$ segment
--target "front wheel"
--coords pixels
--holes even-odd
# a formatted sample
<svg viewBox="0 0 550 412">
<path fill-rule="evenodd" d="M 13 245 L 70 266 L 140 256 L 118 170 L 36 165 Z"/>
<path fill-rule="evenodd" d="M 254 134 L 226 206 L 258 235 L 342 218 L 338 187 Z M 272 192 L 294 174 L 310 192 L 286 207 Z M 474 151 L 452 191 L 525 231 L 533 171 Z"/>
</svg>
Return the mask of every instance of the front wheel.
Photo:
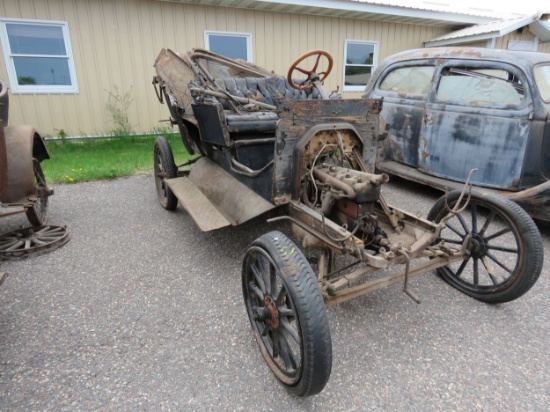
<svg viewBox="0 0 550 412">
<path fill-rule="evenodd" d="M 298 396 L 309 396 L 319 393 L 324 387 L 329 379 L 332 363 L 332 352 L 330 330 L 322 295 L 311 267 L 298 247 L 282 233 L 275 231 L 266 234 L 255 240 L 248 249 L 244 259 L 242 276 L 244 300 L 249 318 L 262 355 L 273 373 L 288 391 Z"/>
<path fill-rule="evenodd" d="M 159 201 L 164 208 L 168 210 L 176 210 L 178 200 L 166 183 L 165 179 L 175 178 L 177 174 L 177 168 L 174 162 L 173 154 L 170 146 L 165 137 L 157 137 L 154 144 L 154 171 L 156 188 Z"/>
<path fill-rule="evenodd" d="M 440 276 L 448 283 L 462 292 L 478 300 L 489 303 L 501 303 L 511 301 L 523 295 L 535 284 L 542 270 L 543 252 L 541 236 L 534 222 L 522 208 L 508 199 L 487 194 L 472 192 L 470 202 L 467 208 L 447 222 L 440 239 L 454 246 L 461 245 L 469 234 L 468 253 L 463 261 L 438 269 Z M 454 207 L 460 195 L 460 191 L 453 191 L 436 201 L 427 218 L 437 223 L 447 215 L 449 209 Z"/>
</svg>

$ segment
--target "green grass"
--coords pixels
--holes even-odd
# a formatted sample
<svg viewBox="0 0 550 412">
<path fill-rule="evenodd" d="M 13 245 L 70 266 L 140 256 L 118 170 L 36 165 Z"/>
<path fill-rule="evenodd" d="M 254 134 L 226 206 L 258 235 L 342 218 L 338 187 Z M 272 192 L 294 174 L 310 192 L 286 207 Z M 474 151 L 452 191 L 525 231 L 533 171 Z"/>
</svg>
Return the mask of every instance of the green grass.
<svg viewBox="0 0 550 412">
<path fill-rule="evenodd" d="M 67 140 L 47 140 L 46 144 L 52 159 L 44 161 L 42 165 L 48 184 L 59 183 L 72 183 L 95 180 L 109 179 L 141 173 L 149 173 L 153 171 L 153 148 L 156 135 L 139 136 Z M 172 148 L 176 164 L 183 162 L 191 157 L 184 148 L 179 134 L 164 134 Z"/>
</svg>

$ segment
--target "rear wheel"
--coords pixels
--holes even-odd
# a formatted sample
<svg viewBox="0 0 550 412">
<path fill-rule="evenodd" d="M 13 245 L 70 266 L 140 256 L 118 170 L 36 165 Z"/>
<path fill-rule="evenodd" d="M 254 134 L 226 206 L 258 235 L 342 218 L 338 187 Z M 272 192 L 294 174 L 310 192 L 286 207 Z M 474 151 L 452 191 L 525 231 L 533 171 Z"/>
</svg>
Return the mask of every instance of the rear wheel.
<svg viewBox="0 0 550 412">
<path fill-rule="evenodd" d="M 448 283 L 462 292 L 476 299 L 489 303 L 501 303 L 514 300 L 526 293 L 534 284 L 541 273 L 543 261 L 543 253 L 541 236 L 534 222 L 522 208 L 508 199 L 487 194 L 473 192 L 469 205 L 465 210 L 448 221 L 441 233 L 441 239 L 454 246 L 461 245 L 467 236 L 471 236 L 468 246 L 469 254 L 463 261 L 438 269 L 440 276 Z M 438 200 L 429 213 L 428 219 L 438 223 L 448 212 L 447 206 L 453 208 L 460 195 L 460 191 L 453 191 Z"/>
<path fill-rule="evenodd" d="M 263 235 L 252 243 L 244 258 L 242 275 L 244 300 L 253 330 L 263 356 L 268 365 L 279 381 L 292 393 L 298 396 L 309 396 L 319 393 L 325 386 L 330 376 L 332 361 L 332 352 L 330 330 L 322 295 L 311 267 L 298 247 L 282 233 L 275 231 Z"/>
<path fill-rule="evenodd" d="M 47 219 L 48 205 L 48 200 L 50 193 L 40 162 L 36 159 L 33 159 L 33 170 L 37 191 L 36 200 L 31 207 L 26 210 L 26 216 L 30 223 L 35 226 L 40 226 L 44 225 Z"/>
<path fill-rule="evenodd" d="M 176 210 L 178 200 L 166 183 L 166 179 L 176 178 L 177 174 L 177 168 L 174 162 L 172 151 L 168 142 L 164 137 L 159 137 L 155 140 L 154 149 L 154 166 L 155 182 L 159 201 L 164 208 L 168 210 Z"/>
</svg>

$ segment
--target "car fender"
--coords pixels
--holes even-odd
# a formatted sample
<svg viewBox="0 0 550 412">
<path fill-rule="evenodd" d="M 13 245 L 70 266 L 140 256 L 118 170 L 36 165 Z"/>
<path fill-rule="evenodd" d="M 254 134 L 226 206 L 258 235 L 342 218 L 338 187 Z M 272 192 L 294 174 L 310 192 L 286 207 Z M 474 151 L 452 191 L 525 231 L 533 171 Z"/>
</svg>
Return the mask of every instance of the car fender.
<svg viewBox="0 0 550 412">
<path fill-rule="evenodd" d="M 550 181 L 549 181 L 522 191 L 509 194 L 510 195 L 505 196 L 517 203 L 523 208 L 532 216 L 537 219 L 545 221 L 550 221 Z"/>
<path fill-rule="evenodd" d="M 4 132 L 7 161 L 7 186 L 0 200 L 2 203 L 11 204 L 25 204 L 29 203 L 29 197 L 36 195 L 37 191 L 34 175 L 33 162 L 33 157 L 40 161 L 50 158 L 47 148 L 40 134 L 31 126 L 14 126 L 4 128 Z"/>
</svg>

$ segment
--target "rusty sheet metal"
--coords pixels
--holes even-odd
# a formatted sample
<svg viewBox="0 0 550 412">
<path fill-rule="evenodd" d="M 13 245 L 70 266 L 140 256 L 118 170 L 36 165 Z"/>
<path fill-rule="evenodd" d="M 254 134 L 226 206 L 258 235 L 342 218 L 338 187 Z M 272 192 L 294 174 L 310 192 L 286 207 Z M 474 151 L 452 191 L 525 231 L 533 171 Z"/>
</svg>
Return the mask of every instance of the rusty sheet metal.
<svg viewBox="0 0 550 412">
<path fill-rule="evenodd" d="M 424 107 L 424 102 L 407 101 L 406 106 L 400 99 L 393 103 L 393 99 L 387 98 L 384 103 L 381 116 L 389 126 L 389 135 L 383 145 L 387 148 L 385 151 L 385 157 L 411 166 L 416 167 L 418 162 L 418 151 L 419 143 L 418 138 L 421 129 Z M 421 103 L 421 106 L 415 106 L 414 103 Z"/>
<path fill-rule="evenodd" d="M 475 168 L 479 169 L 472 177 L 472 183 L 480 185 L 508 190 L 516 190 L 519 182 L 530 125 L 527 112 L 514 118 L 509 110 L 498 116 L 495 112 L 492 116 L 486 108 L 477 115 L 473 111 L 466 113 L 454 112 L 447 107 L 439 110 L 427 110 L 420 139 L 418 167 L 420 171 L 440 177 L 461 181 L 465 181 L 471 169 Z"/>
<path fill-rule="evenodd" d="M 37 191 L 34 175 L 33 162 L 33 151 L 34 137 L 38 132 L 30 126 L 15 126 L 4 128 L 5 139 L 6 143 L 6 151 L 9 155 L 7 166 L 8 179 L 6 188 L 3 195 L 0 198 L 0 202 L 9 204 L 12 203 L 28 203 L 29 197 L 36 195 Z"/>
<path fill-rule="evenodd" d="M 192 64 L 186 55 L 183 56 L 168 49 L 162 49 L 154 64 L 158 77 L 160 78 L 168 93 L 173 95 L 178 103 L 185 112 L 185 119 L 190 121 L 196 124 L 191 105 L 193 99 L 188 88 L 190 82 L 195 80 L 195 75 L 190 66 Z"/>
<path fill-rule="evenodd" d="M 179 200 L 191 216 L 201 231 L 206 232 L 231 225 L 231 223 L 187 177 L 180 177 L 173 179 L 166 179 L 165 182 L 170 189 Z"/>
<path fill-rule="evenodd" d="M 189 175 L 189 179 L 212 204 L 233 226 L 238 225 L 277 207 L 264 199 L 213 162 L 207 158 L 201 158 L 194 165 Z"/>
<path fill-rule="evenodd" d="M 282 100 L 279 105 L 277 111 L 281 119 L 278 124 L 276 135 L 273 193 L 274 202 L 279 205 L 286 203 L 292 198 L 298 199 L 300 191 L 300 180 L 301 157 L 308 142 L 318 134 L 333 130 L 344 130 L 357 136 L 361 141 L 363 148 L 363 158 L 370 169 L 374 171 L 374 166 L 380 130 L 379 113 L 381 109 L 381 101 L 372 99 L 347 99 L 343 100 Z"/>
</svg>

